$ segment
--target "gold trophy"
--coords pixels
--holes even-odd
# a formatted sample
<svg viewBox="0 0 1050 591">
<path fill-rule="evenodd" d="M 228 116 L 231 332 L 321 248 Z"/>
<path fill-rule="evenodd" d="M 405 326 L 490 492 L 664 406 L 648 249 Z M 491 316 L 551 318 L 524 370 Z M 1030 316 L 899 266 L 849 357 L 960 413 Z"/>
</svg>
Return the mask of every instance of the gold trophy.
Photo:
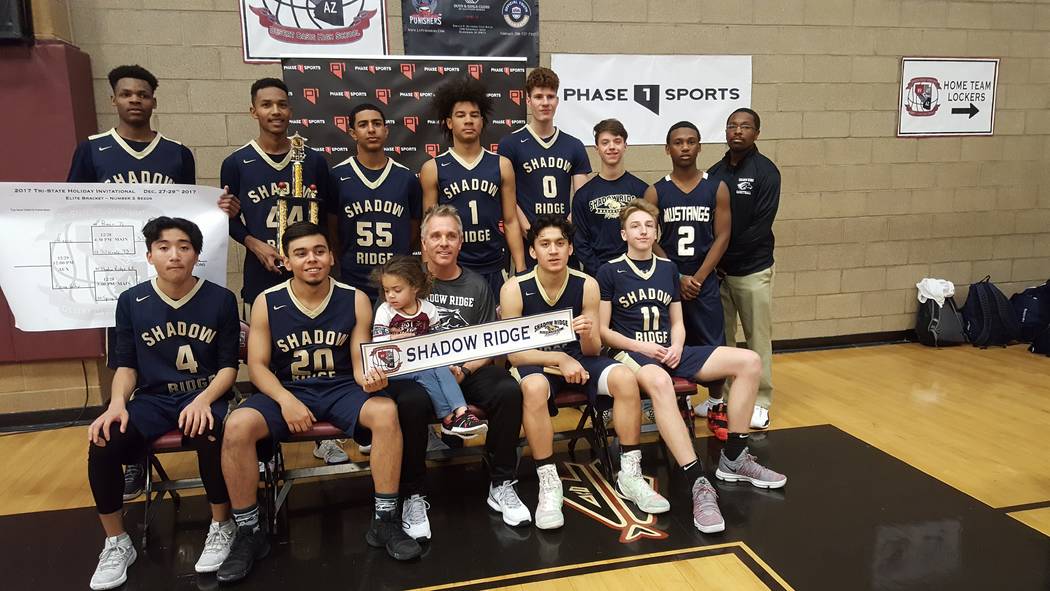
<svg viewBox="0 0 1050 591">
<path fill-rule="evenodd" d="M 278 218 L 277 241 L 278 251 L 281 256 L 285 256 L 283 248 L 283 236 L 288 224 L 289 201 L 293 202 L 293 207 L 300 207 L 305 200 L 308 204 L 308 221 L 315 224 L 319 224 L 319 205 L 316 193 L 316 187 L 311 186 L 311 191 L 309 197 L 305 193 L 303 183 L 303 173 L 302 169 L 306 154 L 305 138 L 296 133 L 289 138 L 291 145 L 292 176 L 293 176 L 291 191 L 286 188 L 282 195 L 277 196 L 278 204 Z"/>
</svg>

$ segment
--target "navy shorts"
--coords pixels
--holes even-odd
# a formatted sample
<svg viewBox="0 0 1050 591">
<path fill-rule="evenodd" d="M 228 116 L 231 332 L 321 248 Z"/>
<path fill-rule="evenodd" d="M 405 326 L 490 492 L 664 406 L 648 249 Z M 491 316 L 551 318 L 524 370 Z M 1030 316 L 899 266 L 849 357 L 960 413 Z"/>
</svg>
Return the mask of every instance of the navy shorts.
<svg viewBox="0 0 1050 591">
<path fill-rule="evenodd" d="M 146 441 L 151 442 L 168 432 L 178 428 L 178 419 L 180 412 L 197 397 L 200 392 L 193 392 L 178 395 L 162 394 L 140 394 L 133 397 L 127 404 L 130 424 L 138 430 Z M 219 433 L 229 409 L 230 398 L 226 396 L 211 403 L 211 410 L 215 423 L 214 431 Z"/>
<path fill-rule="evenodd" d="M 637 352 L 618 351 L 613 354 L 613 359 L 617 360 L 635 372 L 647 365 L 658 365 L 664 368 L 670 376 L 683 378 L 693 381 L 698 381 L 698 375 L 710 356 L 717 347 L 711 346 L 688 346 L 684 346 L 680 362 L 674 369 L 668 367 L 657 360 Z"/>
<path fill-rule="evenodd" d="M 372 395 L 386 395 L 382 393 L 368 394 L 360 387 L 352 377 L 310 379 L 282 384 L 311 411 L 317 420 L 330 422 L 360 444 L 367 445 L 371 440 L 371 433 L 365 428 L 358 428 L 358 418 L 364 404 Z M 272 439 L 276 441 L 287 441 L 292 434 L 281 412 L 280 405 L 271 398 L 260 392 L 249 397 L 239 408 L 252 408 L 263 416 Z"/>
<path fill-rule="evenodd" d="M 725 345 L 725 330 L 724 319 L 718 280 L 715 273 L 711 273 L 701 286 L 699 296 L 691 300 L 681 299 L 683 318 L 686 331 L 685 344 L 689 346 L 718 346 Z"/>
<path fill-rule="evenodd" d="M 607 383 L 609 371 L 621 364 L 612 359 L 602 356 L 572 356 L 580 362 L 589 375 L 588 381 L 581 385 L 568 383 L 562 376 L 551 373 L 545 373 L 543 366 L 520 366 L 512 369 L 510 374 L 520 383 L 527 377 L 533 375 L 541 375 L 546 378 L 549 386 L 548 399 L 552 401 L 555 395 L 566 388 L 582 388 L 593 403 L 598 395 L 611 396 Z"/>
</svg>

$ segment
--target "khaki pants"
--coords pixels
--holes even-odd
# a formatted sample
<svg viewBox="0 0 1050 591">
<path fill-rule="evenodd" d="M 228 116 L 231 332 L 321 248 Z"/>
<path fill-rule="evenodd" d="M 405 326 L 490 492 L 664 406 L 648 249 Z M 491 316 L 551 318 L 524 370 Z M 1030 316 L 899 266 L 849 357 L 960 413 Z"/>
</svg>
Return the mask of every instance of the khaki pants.
<svg viewBox="0 0 1050 591">
<path fill-rule="evenodd" d="M 720 289 L 721 300 L 724 314 L 726 342 L 730 346 L 736 346 L 736 321 L 738 313 L 743 329 L 747 348 L 759 354 L 762 362 L 762 373 L 756 401 L 757 405 L 769 409 L 772 402 L 773 387 L 771 378 L 772 368 L 772 307 L 774 267 L 746 276 L 727 276 L 723 278 Z M 726 395 L 729 391 L 729 382 L 723 390 Z"/>
</svg>

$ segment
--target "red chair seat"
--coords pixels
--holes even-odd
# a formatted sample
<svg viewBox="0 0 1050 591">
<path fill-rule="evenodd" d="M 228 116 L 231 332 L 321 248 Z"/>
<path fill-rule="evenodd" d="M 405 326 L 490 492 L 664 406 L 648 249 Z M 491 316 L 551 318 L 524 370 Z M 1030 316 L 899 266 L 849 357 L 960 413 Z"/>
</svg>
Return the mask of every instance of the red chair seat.
<svg viewBox="0 0 1050 591">
<path fill-rule="evenodd" d="M 672 380 L 674 391 L 678 394 L 695 394 L 697 390 L 697 384 L 684 378 L 677 377 L 673 377 Z"/>
<path fill-rule="evenodd" d="M 156 451 L 165 451 L 179 449 L 183 447 L 182 443 L 183 435 L 182 431 L 176 429 L 166 433 L 154 441 L 151 448 Z"/>
<path fill-rule="evenodd" d="M 293 433 L 290 438 L 291 441 L 300 441 L 324 439 L 334 439 L 347 437 L 345 433 L 329 422 L 320 421 L 313 424 L 312 428 L 306 432 L 298 433 Z"/>
<path fill-rule="evenodd" d="M 589 397 L 586 393 L 576 390 L 567 389 L 560 392 L 556 395 L 554 400 L 555 406 L 559 408 L 581 406 L 587 404 L 589 401 Z"/>
</svg>

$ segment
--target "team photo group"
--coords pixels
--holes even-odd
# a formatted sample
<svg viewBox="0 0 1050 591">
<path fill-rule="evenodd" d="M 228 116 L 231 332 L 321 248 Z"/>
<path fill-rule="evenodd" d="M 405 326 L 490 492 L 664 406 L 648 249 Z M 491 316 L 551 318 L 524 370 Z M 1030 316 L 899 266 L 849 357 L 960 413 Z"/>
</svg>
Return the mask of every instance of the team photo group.
<svg viewBox="0 0 1050 591">
<path fill-rule="evenodd" d="M 361 101 L 348 116 L 355 155 L 334 166 L 287 133 L 292 114 L 288 88 L 280 78 L 262 78 L 243 91 L 259 135 L 222 161 L 218 207 L 229 216 L 229 236 L 245 248 L 240 295 L 194 275 L 205 237 L 194 220 L 161 216 L 148 221 L 142 231 L 154 277 L 121 293 L 108 343 L 108 362 L 114 372 L 109 407 L 89 428 L 88 478 L 106 540 L 89 587 L 106 590 L 122 585 L 138 554 L 124 526 L 123 503 L 141 495 L 149 443 L 174 429 L 183 431 L 184 445 L 195 450 L 212 520 L 194 569 L 228 583 L 243 580 L 270 551 L 270 533 L 257 501 L 261 468 L 280 443 L 322 421 L 334 425 L 369 455 L 375 505 L 365 542 L 397 560 L 418 559 L 432 536 L 428 513 L 443 510 L 426 499 L 426 455 L 436 427 L 449 443 L 483 437 L 490 487 L 475 494 L 479 510 L 498 513 L 506 527 L 553 530 L 564 526 L 563 485 L 555 459 L 554 397 L 562 390 L 580 391 L 608 414 L 620 446 L 614 491 L 646 514 L 671 512 L 670 503 L 642 473 L 643 400 L 677 469 L 665 487 L 681 487 L 692 497 L 693 525 L 705 535 L 725 531 L 715 482 L 741 482 L 768 489 L 784 487 L 788 478 L 749 453 L 749 432 L 770 425 L 773 232 L 780 191 L 780 172 L 757 148 L 761 116 L 749 108 L 736 109 L 725 122 L 726 154 L 707 172 L 697 166 L 702 141 L 697 121 L 669 124 L 665 144 L 669 173 L 651 185 L 627 171 L 628 131 L 613 113 L 592 128 L 600 169 L 592 172 L 585 144 L 554 126 L 560 82 L 554 71 L 540 66 L 529 73 L 524 89 L 531 122 L 506 134 L 492 152 L 480 140 L 493 108 L 484 84 L 470 77 L 450 78 L 430 97 L 434 118 L 442 121 L 449 148 L 414 171 L 398 163 L 387 148 L 389 121 L 381 105 Z M 85 183 L 120 182 L 197 184 L 195 162 L 191 150 L 151 128 L 161 83 L 147 69 L 129 64 L 108 73 L 118 125 L 77 146 L 67 181 Z M 362 357 L 362 344 L 408 338 L 571 308 L 574 338 L 563 344 L 502 354 L 390 376 Z M 679 404 L 674 381 L 685 379 L 707 392 L 694 410 L 723 445 L 716 465 L 704 469 Z M 518 495 L 518 449 L 523 432 L 535 465 L 538 498 Z M 349 459 L 337 441 L 322 441 L 313 454 L 331 464 Z M 254 393 L 235 401 L 233 391 L 241 361 L 246 362 Z M 733 346 L 739 318 L 748 348 Z M 247 359 L 241 360 L 242 322 L 247 324 Z M 434 532 L 436 543 L 452 543 L 454 532 Z"/>
</svg>

